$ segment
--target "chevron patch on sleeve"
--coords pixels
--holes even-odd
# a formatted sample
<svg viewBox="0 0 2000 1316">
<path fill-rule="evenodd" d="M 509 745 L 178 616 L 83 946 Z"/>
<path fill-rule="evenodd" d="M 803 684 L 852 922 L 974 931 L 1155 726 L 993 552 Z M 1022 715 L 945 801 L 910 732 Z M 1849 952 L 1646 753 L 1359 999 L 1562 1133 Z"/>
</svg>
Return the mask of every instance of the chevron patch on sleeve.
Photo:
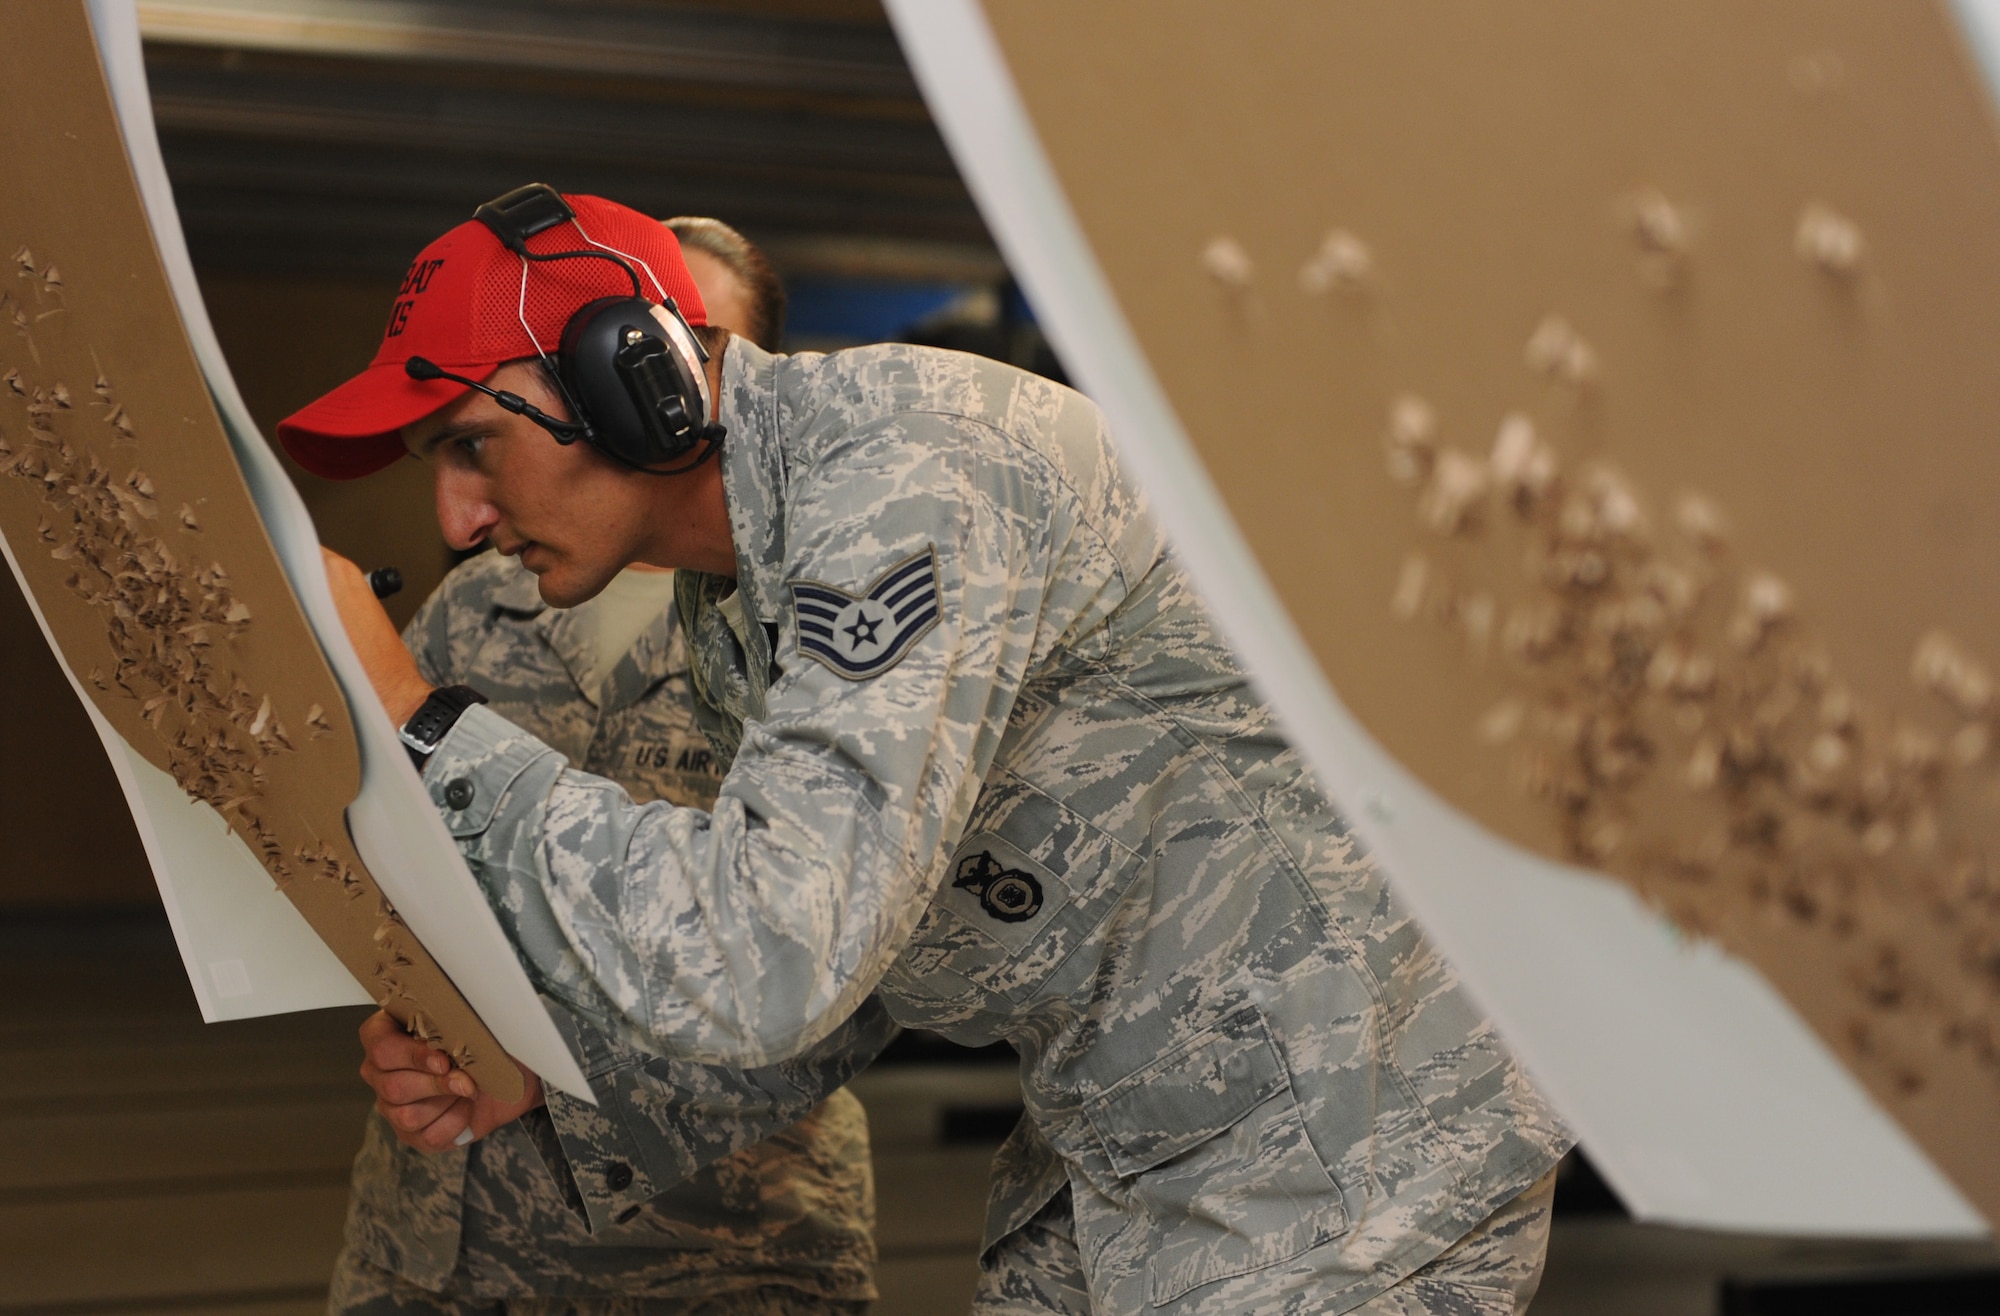
<svg viewBox="0 0 2000 1316">
<path fill-rule="evenodd" d="M 819 581 L 801 580 L 788 583 L 795 609 L 801 651 L 845 679 L 857 681 L 874 677 L 892 668 L 938 622 L 940 591 L 934 547 L 929 547 L 887 569 L 859 595 Z"/>
</svg>

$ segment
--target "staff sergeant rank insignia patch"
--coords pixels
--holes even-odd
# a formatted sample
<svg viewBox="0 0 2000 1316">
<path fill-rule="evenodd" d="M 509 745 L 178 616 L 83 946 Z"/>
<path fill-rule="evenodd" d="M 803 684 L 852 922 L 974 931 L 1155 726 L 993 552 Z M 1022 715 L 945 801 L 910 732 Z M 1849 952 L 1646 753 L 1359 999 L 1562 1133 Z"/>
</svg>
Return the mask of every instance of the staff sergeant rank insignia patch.
<svg viewBox="0 0 2000 1316">
<path fill-rule="evenodd" d="M 872 678 L 893 667 L 939 620 L 940 592 L 934 546 L 886 569 L 860 596 L 821 582 L 802 580 L 789 583 L 795 610 L 801 651 L 845 679 L 856 681 Z"/>
</svg>

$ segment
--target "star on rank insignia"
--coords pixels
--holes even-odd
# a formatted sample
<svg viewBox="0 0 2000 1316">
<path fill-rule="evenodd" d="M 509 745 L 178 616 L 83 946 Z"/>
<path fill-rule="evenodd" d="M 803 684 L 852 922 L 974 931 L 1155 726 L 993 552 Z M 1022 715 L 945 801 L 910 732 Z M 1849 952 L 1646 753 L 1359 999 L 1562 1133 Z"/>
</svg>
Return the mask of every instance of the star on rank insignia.
<svg viewBox="0 0 2000 1316">
<path fill-rule="evenodd" d="M 800 580 L 789 584 L 797 619 L 800 651 L 845 679 L 858 681 L 876 676 L 896 665 L 937 622 L 940 608 L 940 591 L 934 547 L 891 565 L 859 595 L 820 581 Z"/>
<path fill-rule="evenodd" d="M 1004 922 L 1015 923 L 1031 920 L 1040 910 L 1043 902 L 1043 890 L 1037 878 L 1023 869 L 1003 867 L 989 849 L 966 857 L 958 863 L 952 887 L 973 892 L 987 915 Z"/>
</svg>

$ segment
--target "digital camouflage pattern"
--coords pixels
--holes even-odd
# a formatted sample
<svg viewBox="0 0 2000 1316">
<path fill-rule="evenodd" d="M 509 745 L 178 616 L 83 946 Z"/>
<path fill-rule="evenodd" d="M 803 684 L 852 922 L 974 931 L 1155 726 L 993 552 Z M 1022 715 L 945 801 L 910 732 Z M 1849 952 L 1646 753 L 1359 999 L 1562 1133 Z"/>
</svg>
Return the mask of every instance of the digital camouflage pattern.
<svg viewBox="0 0 2000 1316">
<path fill-rule="evenodd" d="M 1518 1316 L 1526 1311 L 1539 1286 L 1551 1221 L 1556 1172 L 1552 1171 L 1413 1274 L 1354 1309 L 1355 1316 Z M 1089 1316 L 1093 1311 L 1075 1234 L 1071 1196 L 1063 1191 L 984 1258 L 974 1305 L 978 1316 Z M 1264 1313 L 1284 1310 L 1269 1304 L 1269 1285 L 1255 1274 L 1239 1278 L 1245 1309 Z M 1218 1307 L 1231 1298 L 1232 1281 L 1222 1281 L 1207 1302 Z M 1306 1304 L 1301 1313 L 1320 1309 Z"/>
<path fill-rule="evenodd" d="M 815 1043 L 877 991 L 898 1019 L 976 1045 L 1004 1037 L 1020 1051 L 1028 1119 L 999 1162 L 986 1239 L 996 1245 L 1068 1185 L 1089 1291 L 1099 1312 L 1350 1311 L 1436 1256 L 1549 1170 L 1570 1138 L 1418 929 L 1252 689 L 1117 464 L 1097 410 L 1077 394 L 992 361 L 902 345 L 784 358 L 735 341 L 723 361 L 724 484 L 739 566 L 736 595 L 689 582 L 696 692 L 741 740 L 712 812 L 636 803 L 489 708 L 463 716 L 425 773 L 436 800 L 460 778 L 475 784 L 477 804 L 443 814 L 542 988 L 633 1044 L 721 1063 L 764 1064 Z M 888 570 L 927 555 L 910 601 L 879 599 L 893 622 L 935 589 L 940 616 L 895 662 L 873 663 L 875 637 L 902 634 L 864 604 Z M 802 582 L 834 587 L 850 601 L 810 617 L 866 674 L 858 679 L 800 651 Z"/>
<path fill-rule="evenodd" d="M 1356 1316 L 1515 1316 L 1527 1312 L 1540 1284 L 1552 1221 L 1555 1175 L 1554 1170 L 1410 1277 L 1356 1309 Z"/>
<path fill-rule="evenodd" d="M 858 1101 L 839 1087 L 887 1043 L 894 1027 L 873 1003 L 808 1055 L 747 1072 L 659 1058 L 625 1047 L 558 1011 L 556 1017 L 593 1084 L 597 1108 L 551 1091 L 547 1107 L 469 1147 L 426 1156 L 403 1146 L 374 1114 L 357 1165 L 335 1311 L 399 1310 L 428 1290 L 465 1304 L 536 1297 L 611 1302 L 736 1294 L 735 1312 L 842 1310 L 873 1296 L 873 1205 L 866 1120 Z M 641 636 L 603 683 L 585 617 L 544 607 L 531 577 L 513 560 L 488 554 L 459 567 L 421 609 L 405 633 L 427 680 L 473 684 L 500 711 L 585 767 L 621 782 L 636 796 L 701 807 L 712 799 L 722 774 L 693 718 L 684 645 L 668 611 Z"/>
<path fill-rule="evenodd" d="M 972 1307 L 977 1316 L 1091 1316 L 1092 1308 L 1075 1231 L 1071 1195 L 1063 1190 L 981 1258 L 981 1271 Z"/>
<path fill-rule="evenodd" d="M 417 1287 L 401 1276 L 364 1263 L 345 1264 L 334 1278 L 329 1297 L 329 1310 L 342 1316 L 865 1316 L 870 1303 L 819 1298 L 788 1287 L 766 1287 L 690 1299 L 632 1297 L 616 1295 L 495 1300 L 440 1295 Z"/>
</svg>

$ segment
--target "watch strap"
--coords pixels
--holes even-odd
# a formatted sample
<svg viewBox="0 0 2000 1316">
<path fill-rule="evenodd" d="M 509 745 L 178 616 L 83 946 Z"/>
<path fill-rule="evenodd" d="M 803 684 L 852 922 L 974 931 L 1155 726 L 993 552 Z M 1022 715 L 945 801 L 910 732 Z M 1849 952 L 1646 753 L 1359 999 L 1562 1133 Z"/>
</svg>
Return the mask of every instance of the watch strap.
<svg viewBox="0 0 2000 1316">
<path fill-rule="evenodd" d="M 487 697 L 476 689 L 463 685 L 450 685 L 434 689 L 415 713 L 399 730 L 398 734 L 419 772 L 466 709 L 474 705 L 488 703 Z"/>
</svg>

